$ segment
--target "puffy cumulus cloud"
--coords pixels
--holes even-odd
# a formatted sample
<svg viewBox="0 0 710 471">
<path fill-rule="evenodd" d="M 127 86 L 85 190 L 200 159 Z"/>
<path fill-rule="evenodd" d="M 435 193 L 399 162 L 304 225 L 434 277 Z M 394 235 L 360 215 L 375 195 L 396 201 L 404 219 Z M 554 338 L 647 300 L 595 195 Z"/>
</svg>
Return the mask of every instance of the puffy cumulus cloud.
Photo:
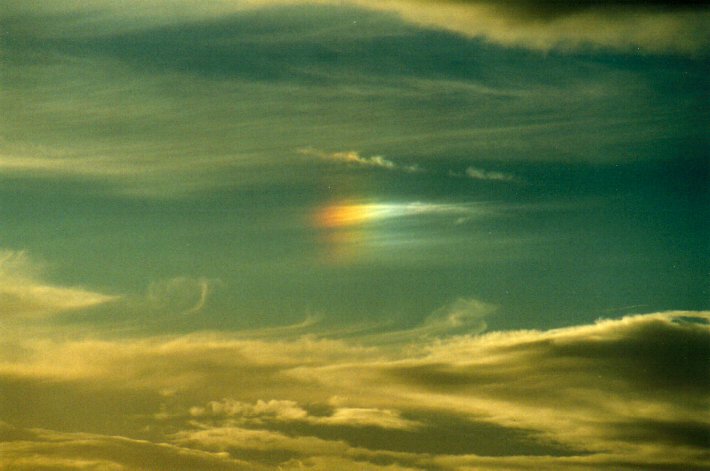
<svg viewBox="0 0 710 471">
<path fill-rule="evenodd" d="M 10 412 L 4 420 L 26 423 L 29 430 L 2 430 L 7 439 L 0 461 L 56 458 L 118 464 L 134 470 L 114 455 L 94 451 L 98 445 L 132 456 L 143 454 L 143 463 L 158 463 L 150 469 L 180 469 L 161 464 L 166 455 L 209 459 L 235 467 L 246 460 L 255 467 L 324 469 L 336 462 L 339 469 L 606 469 L 706 469 L 710 436 L 709 368 L 710 346 L 710 312 L 668 312 L 627 317 L 548 331 L 518 331 L 418 338 L 404 336 L 396 348 L 384 338 L 319 339 L 308 335 L 292 341 L 239 338 L 227 333 L 117 340 L 5 340 L 0 346 L 0 408 Z M 423 325 L 474 326 L 494 308 L 475 300 L 461 299 L 433 314 Z M 81 427 L 72 417 L 87 417 L 86 433 L 36 432 L 37 428 Z M 504 451 L 476 447 L 485 435 L 503 436 Z M 453 426 L 457 446 L 432 444 Z M 118 400 L 122 407 L 106 407 Z"/>
<path fill-rule="evenodd" d="M 50 285 L 40 279 L 41 267 L 31 260 L 25 252 L 17 251 L 0 250 L 0 312 L 5 317 L 26 317 L 45 316 L 63 312 L 89 308 L 118 299 L 118 297 L 103 294 L 76 287 L 63 287 Z"/>
</svg>

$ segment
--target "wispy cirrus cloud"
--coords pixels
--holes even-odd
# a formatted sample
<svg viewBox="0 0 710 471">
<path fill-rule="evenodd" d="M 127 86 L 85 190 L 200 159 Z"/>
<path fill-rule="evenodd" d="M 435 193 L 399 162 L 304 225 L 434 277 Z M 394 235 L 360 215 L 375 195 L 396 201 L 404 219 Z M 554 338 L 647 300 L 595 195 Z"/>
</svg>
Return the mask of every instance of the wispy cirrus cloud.
<svg viewBox="0 0 710 471">
<path fill-rule="evenodd" d="M 455 1 L 423 1 L 399 0 L 377 3 L 370 0 L 357 0 L 357 4 L 376 9 L 396 12 L 407 21 L 457 32 L 472 37 L 479 37 L 501 45 L 543 50 L 576 50 L 588 48 L 602 48 L 624 51 L 638 50 L 653 53 L 704 54 L 710 47 L 710 35 L 707 30 L 710 23 L 710 11 L 703 2 L 614 2 L 608 1 L 552 2 L 541 3 L 524 0 L 499 1 L 483 0 Z"/>
<path fill-rule="evenodd" d="M 301 155 L 316 157 L 327 162 L 340 163 L 350 165 L 357 167 L 364 167 L 377 168 L 389 170 L 397 170 L 409 173 L 421 172 L 423 170 L 416 165 L 402 165 L 378 155 L 366 157 L 361 155 L 356 151 L 332 152 L 332 153 L 322 151 L 312 148 L 305 148 L 298 151 Z"/>
<path fill-rule="evenodd" d="M 210 293 L 219 282 L 215 280 L 211 280 L 204 278 L 193 278 L 182 276 L 151 283 L 148 288 L 145 303 L 150 310 L 165 311 L 171 312 L 174 314 L 195 314 L 200 312 L 204 307 Z"/>
<path fill-rule="evenodd" d="M 493 171 L 481 169 L 476 167 L 471 166 L 466 169 L 465 173 L 466 177 L 477 180 L 486 180 L 506 182 L 511 182 L 516 181 L 516 177 L 510 174 L 498 171 Z"/>
<path fill-rule="evenodd" d="M 78 287 L 65 287 L 53 285 L 42 280 L 40 265 L 32 261 L 26 252 L 16 251 L 0 250 L 0 313 L 5 317 L 28 317 L 45 316 L 93 307 L 117 300 L 117 296 L 102 294 Z"/>
<path fill-rule="evenodd" d="M 407 21 L 427 27 L 439 28 L 509 46 L 546 50 L 554 48 L 572 50 L 593 47 L 627 51 L 639 49 L 645 52 L 692 54 L 707 52 L 710 45 L 709 29 L 710 13 L 704 2 L 637 1 L 621 2 L 591 0 L 576 2 L 535 2 L 528 0 L 466 0 L 425 1 L 403 0 L 376 1 L 370 0 L 349 0 L 347 4 L 380 11 L 395 12 Z M 110 0 L 97 0 L 80 5 L 72 2 L 54 2 L 50 5 L 29 8 L 24 2 L 15 1 L 7 2 L 6 9 L 16 15 L 35 16 L 40 19 L 57 15 L 73 15 L 84 20 L 61 24 L 47 23 L 42 30 L 45 36 L 77 35 L 98 36 L 150 27 L 212 19 L 246 10 L 277 6 L 309 4 L 342 6 L 344 2 L 332 0 L 307 1 L 301 0 L 257 0 L 238 2 L 221 1 L 213 2 L 207 7 L 201 3 L 189 0 L 168 4 L 158 0 L 146 1 L 129 10 L 118 8 Z"/>
</svg>

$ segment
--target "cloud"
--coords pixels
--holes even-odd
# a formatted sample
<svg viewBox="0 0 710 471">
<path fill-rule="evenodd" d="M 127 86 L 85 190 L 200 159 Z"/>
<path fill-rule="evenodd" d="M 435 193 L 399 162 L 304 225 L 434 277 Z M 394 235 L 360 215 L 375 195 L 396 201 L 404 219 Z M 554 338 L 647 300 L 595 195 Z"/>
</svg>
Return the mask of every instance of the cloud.
<svg viewBox="0 0 710 471">
<path fill-rule="evenodd" d="M 704 2 L 633 1 L 623 2 L 589 0 L 578 2 L 534 2 L 530 0 L 448 0 L 440 1 L 390 0 L 386 1 L 350 0 L 348 4 L 370 9 L 397 13 L 405 20 L 422 26 L 440 28 L 473 37 L 481 37 L 498 44 L 544 50 L 601 47 L 627 51 L 638 48 L 647 52 L 694 54 L 707 51 L 710 44 L 710 14 Z M 80 5 L 73 2 L 53 2 L 49 5 L 28 7 L 24 2 L 11 1 L 4 7 L 15 16 L 34 16 L 41 19 L 54 15 L 68 15 L 76 19 L 70 22 L 45 22 L 40 29 L 33 22 L 28 25 L 46 36 L 82 35 L 91 37 L 161 26 L 208 20 L 250 9 L 290 5 L 344 5 L 340 0 L 284 0 L 216 1 L 207 6 L 193 0 L 182 0 L 169 5 L 157 0 L 143 2 L 131 9 L 119 8 L 109 0 L 95 0 Z"/>
<path fill-rule="evenodd" d="M 358 167 L 364 167 L 379 168 L 389 170 L 398 170 L 410 173 L 420 172 L 422 171 L 417 165 L 401 165 L 378 155 L 367 157 L 361 156 L 357 151 L 350 151 L 329 153 L 311 148 L 307 148 L 297 151 L 303 155 L 317 157 L 328 162 L 332 162 L 341 163 Z"/>
<path fill-rule="evenodd" d="M 175 436 L 175 442 L 182 445 L 196 446 L 205 449 L 219 451 L 234 449 L 247 449 L 272 453 L 280 451 L 286 451 L 299 454 L 332 455 L 341 455 L 348 449 L 347 443 L 331 440 L 325 440 L 309 436 L 290 437 L 282 433 L 263 430 L 255 430 L 237 427 L 215 427 L 201 430 L 178 432 Z"/>
<path fill-rule="evenodd" d="M 492 181 L 511 182 L 516 181 L 516 177 L 512 175 L 503 172 L 495 171 L 490 171 L 470 166 L 466 169 L 465 174 L 466 177 L 477 180 L 485 180 Z"/>
<path fill-rule="evenodd" d="M 0 250 L 0 312 L 6 317 L 27 317 L 44 316 L 89 308 L 117 300 L 119 297 L 93 292 L 82 288 L 53 286 L 44 282 L 39 278 L 41 270 L 38 264 L 32 262 L 25 252 Z"/>
<path fill-rule="evenodd" d="M 387 345 L 398 347 L 408 343 L 420 343 L 426 340 L 440 339 L 460 335 L 469 336 L 479 334 L 486 330 L 487 326 L 485 318 L 497 310 L 497 306 L 472 298 L 459 298 L 451 303 L 438 309 L 424 320 L 420 325 L 407 329 L 383 332 L 361 336 L 358 340 L 383 347 Z"/>
<path fill-rule="evenodd" d="M 146 302 L 151 310 L 168 311 L 175 314 L 195 314 L 201 311 L 205 305 L 210 293 L 218 282 L 202 278 L 176 277 L 170 279 L 151 283 L 148 289 Z"/>
<path fill-rule="evenodd" d="M 691 54 L 706 53 L 710 45 L 710 10 L 701 2 L 682 2 L 676 6 L 668 2 L 621 2 L 601 1 L 567 2 L 496 1 L 486 0 L 454 1 L 424 1 L 398 0 L 376 3 L 370 0 L 358 0 L 357 4 L 376 9 L 396 12 L 404 19 L 418 24 L 450 30 L 472 37 L 481 37 L 497 44 L 543 50 L 557 49 L 570 50 L 593 47 L 627 51 L 638 49 L 645 52 Z"/>
<path fill-rule="evenodd" d="M 205 407 L 190 407 L 190 415 L 197 417 L 225 418 L 245 424 L 260 424 L 271 422 L 292 422 L 316 425 L 336 425 L 350 427 L 376 427 L 387 429 L 411 430 L 419 426 L 417 422 L 402 418 L 398 411 L 386 409 L 366 408 L 336 407 L 328 414 L 315 415 L 310 413 L 296 402 L 289 400 L 259 400 L 254 404 L 228 399 L 220 401 L 212 401 Z"/>
<path fill-rule="evenodd" d="M 471 218 L 488 214 L 492 210 L 482 203 L 431 203 L 425 202 L 393 203 L 379 202 L 367 203 L 350 203 L 344 202 L 319 208 L 314 216 L 315 223 L 318 227 L 327 228 L 337 228 L 362 225 L 379 221 L 385 221 L 398 218 L 432 216 L 454 216 L 460 218 Z"/>
<path fill-rule="evenodd" d="M 710 347 L 710 312 L 669 312 L 632 316 L 548 331 L 510 331 L 471 335 L 404 337 L 388 343 L 384 332 L 378 345 L 372 338 L 320 339 L 307 335 L 295 340 L 241 339 L 226 333 L 109 340 L 87 340 L 5 338 L 0 345 L 0 405 L 9 424 L 31 422 L 30 431 L 15 430 L 0 460 L 54 458 L 123 463 L 116 456 L 92 451 L 95 446 L 136 450 L 130 456 L 190 451 L 197 457 L 271 467 L 307 463 L 315 468 L 344 459 L 343 470 L 390 465 L 404 469 L 518 469 L 619 468 L 702 468 L 706 462 L 710 425 L 707 394 Z M 419 327 L 429 333 L 479 331 L 493 306 L 463 298 L 437 311 Z M 477 437 L 497 435 L 507 444 L 504 453 L 476 448 Z M 467 438 L 454 453 L 434 437 L 458 430 Z M 90 435 L 67 435 L 67 425 L 116 435 L 110 439 Z M 61 428 L 54 432 L 30 432 L 40 426 Z M 120 398 L 121 407 L 106 407 Z"/>
<path fill-rule="evenodd" d="M 495 311 L 497 307 L 479 300 L 470 298 L 460 298 L 446 307 L 440 309 L 425 320 L 424 329 L 431 330 L 432 333 L 452 333 L 457 332 L 470 334 L 483 332 L 486 328 L 486 324 L 484 318 Z"/>
<path fill-rule="evenodd" d="M 0 468 L 16 470 L 104 470 L 111 471 L 166 470 L 182 470 L 209 469 L 228 471 L 265 469 L 224 455 L 162 443 L 153 443 L 124 437 L 85 433 L 70 433 L 39 429 L 22 430 L 5 424 L 6 431 L 22 437 L 3 440 L 0 444 Z"/>
</svg>

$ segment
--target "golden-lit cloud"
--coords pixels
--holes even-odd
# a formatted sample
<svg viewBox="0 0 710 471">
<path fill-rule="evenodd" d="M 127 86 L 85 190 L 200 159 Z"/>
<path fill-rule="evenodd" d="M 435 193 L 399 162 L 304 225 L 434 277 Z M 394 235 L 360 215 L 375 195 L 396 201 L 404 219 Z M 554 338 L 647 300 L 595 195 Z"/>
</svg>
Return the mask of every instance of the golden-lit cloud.
<svg viewBox="0 0 710 471">
<path fill-rule="evenodd" d="M 164 443 L 153 443 L 149 441 L 116 436 L 85 433 L 60 432 L 40 429 L 19 429 L 0 422 L 0 468 L 5 469 L 34 471 L 39 469 L 46 470 L 97 470 L 120 471 L 159 470 L 192 471 L 198 469 L 208 469 L 229 471 L 265 469 L 254 464 L 230 458 L 224 454 L 197 450 Z"/>
<path fill-rule="evenodd" d="M 336 425 L 350 427 L 377 427 L 387 429 L 396 429 L 409 430 L 417 428 L 420 424 L 414 421 L 404 419 L 398 411 L 386 409 L 366 408 L 335 407 L 331 414 L 319 415 L 311 414 L 296 402 L 289 400 L 259 400 L 252 404 L 228 399 L 220 401 L 212 401 L 204 407 L 199 406 L 190 408 L 190 415 L 195 417 L 222 418 L 227 419 L 231 422 L 247 424 L 261 424 L 271 422 L 292 422 L 316 425 Z"/>
<path fill-rule="evenodd" d="M 104 460 L 107 456 L 92 450 L 93 445 L 129 447 L 149 461 L 167 453 L 188 454 L 234 467 L 246 461 L 257 467 L 291 466 L 297 460 L 318 466 L 345 459 L 344 469 L 390 464 L 401 469 L 518 468 L 612 467 L 619 463 L 638 468 L 665 466 L 700 466 L 705 460 L 710 421 L 707 396 L 710 313 L 678 312 L 642 315 L 547 331 L 514 331 L 472 335 L 455 330 L 470 317 L 486 315 L 493 308 L 479 302 L 460 300 L 436 313 L 417 330 L 444 323 L 454 327 L 452 337 L 402 336 L 399 348 L 392 348 L 383 332 L 381 346 L 373 338 L 332 340 L 307 335 L 295 340 L 253 340 L 226 333 L 116 340 L 4 340 L 0 357 L 0 384 L 6 393 L 1 404 L 9 422 L 61 423 L 59 418 L 79 414 L 88 429 L 105 427 L 119 411 L 105 408 L 105 402 L 117 394 L 132 398 L 119 412 L 130 420 L 121 425 L 123 438 L 102 438 L 15 429 L 16 439 L 3 445 L 6 452 L 0 460 L 21 459 Z M 427 438 L 441 432 L 434 416 L 460 427 L 494 427 L 495 433 L 517 433 L 540 446 L 559 446 L 560 456 L 546 452 L 531 457 L 519 453 L 512 444 L 508 454 L 497 458 L 427 449 L 400 451 L 386 447 L 388 434 L 405 433 Z M 359 441 L 348 431 L 358 429 L 382 438 L 381 446 Z M 15 390 L 34 395 L 34 404 L 15 402 Z M 59 454 L 53 434 L 58 434 L 67 444 Z M 29 415 L 28 407 L 45 411 L 46 418 Z M 404 436 L 392 435 L 392 445 Z"/>
<path fill-rule="evenodd" d="M 99 293 L 76 287 L 64 287 L 52 285 L 41 280 L 40 275 L 41 270 L 37 264 L 32 262 L 25 252 L 0 250 L 0 313 L 5 317 L 29 317 L 50 315 L 63 312 L 89 308 L 117 300 L 119 297 Z"/>
<path fill-rule="evenodd" d="M 445 29 L 473 37 L 480 37 L 494 43 L 510 46 L 546 50 L 554 49 L 605 48 L 627 51 L 638 49 L 644 52 L 694 54 L 707 51 L 710 46 L 710 12 L 702 3 L 688 2 L 674 7 L 671 2 L 552 2 L 543 4 L 526 0 L 501 2 L 488 0 L 451 1 L 427 1 L 395 0 L 380 2 L 357 0 L 357 4 L 376 9 L 397 12 L 404 19 L 421 25 Z"/>
</svg>

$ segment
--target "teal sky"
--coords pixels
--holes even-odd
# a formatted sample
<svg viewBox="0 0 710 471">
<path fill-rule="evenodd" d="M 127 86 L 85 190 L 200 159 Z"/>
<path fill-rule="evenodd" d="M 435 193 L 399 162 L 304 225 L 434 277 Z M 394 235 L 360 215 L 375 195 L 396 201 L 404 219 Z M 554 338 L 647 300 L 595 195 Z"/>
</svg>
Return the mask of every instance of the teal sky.
<svg viewBox="0 0 710 471">
<path fill-rule="evenodd" d="M 0 469 L 37 469 L 527 469 L 710 468 L 707 363 L 710 346 L 710 194 L 708 161 L 710 9 L 693 2 L 392 1 L 236 1 L 56 2 L 43 6 L 11 0 L 0 6 L 0 444 Z"/>
</svg>

